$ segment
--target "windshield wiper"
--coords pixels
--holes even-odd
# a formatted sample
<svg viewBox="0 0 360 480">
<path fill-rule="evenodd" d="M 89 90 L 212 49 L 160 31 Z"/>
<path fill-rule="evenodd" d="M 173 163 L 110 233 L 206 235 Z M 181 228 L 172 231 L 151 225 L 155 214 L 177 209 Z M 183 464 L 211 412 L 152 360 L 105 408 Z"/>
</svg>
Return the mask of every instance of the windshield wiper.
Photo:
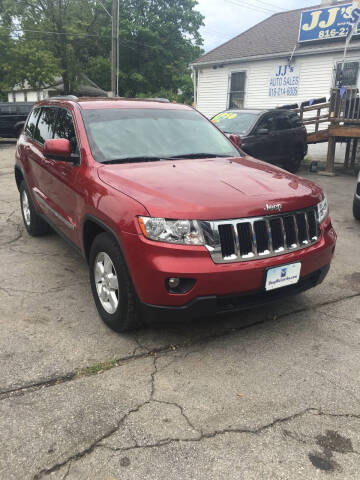
<svg viewBox="0 0 360 480">
<path fill-rule="evenodd" d="M 117 159 L 106 160 L 101 162 L 103 164 L 117 164 L 128 163 L 149 162 L 160 161 L 164 159 L 162 157 L 150 156 L 139 156 L 137 157 L 129 157 Z"/>
<path fill-rule="evenodd" d="M 233 156 L 231 155 L 216 154 L 206 153 L 196 153 L 192 154 L 188 154 L 178 155 L 170 157 L 170 159 L 193 159 L 212 158 L 225 158 Z"/>
</svg>

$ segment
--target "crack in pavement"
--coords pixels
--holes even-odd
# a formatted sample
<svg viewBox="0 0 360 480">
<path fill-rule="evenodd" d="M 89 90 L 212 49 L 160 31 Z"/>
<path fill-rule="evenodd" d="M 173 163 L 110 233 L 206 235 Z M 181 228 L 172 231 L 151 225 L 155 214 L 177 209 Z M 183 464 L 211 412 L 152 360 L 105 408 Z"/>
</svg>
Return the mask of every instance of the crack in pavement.
<svg viewBox="0 0 360 480">
<path fill-rule="evenodd" d="M 235 333 L 244 330 L 265 324 L 273 320 L 272 316 L 271 318 L 266 318 L 250 324 L 237 327 L 233 326 L 221 331 L 177 344 L 170 344 L 155 348 L 150 351 L 143 345 L 139 341 L 136 336 L 134 339 L 138 346 L 134 348 L 133 354 L 110 361 L 112 365 L 105 370 L 120 367 L 129 362 L 145 358 L 149 356 L 163 355 L 176 352 L 181 348 L 197 345 L 201 345 L 207 342 L 219 339 Z M 84 376 L 81 371 L 91 371 L 91 366 L 72 371 L 62 375 L 54 376 L 42 380 L 35 383 L 31 383 L 12 389 L 4 390 L 0 390 L 0 401 L 14 396 L 18 396 L 44 388 L 54 386 L 57 384 L 75 380 Z M 318 305 L 301 308 L 277 316 L 277 320 L 283 319 L 295 314 L 316 310 L 326 305 L 339 303 L 356 297 L 360 297 L 360 294 L 354 294 L 343 298 L 334 300 L 330 300 Z M 145 349 L 145 352 L 139 353 L 135 353 L 139 347 Z M 86 374 L 88 376 L 98 374 L 99 368 L 93 373 Z M 0 291 L 8 292 L 6 289 L 0 288 Z M 58 291 L 58 287 L 49 291 Z M 103 362 L 104 365 L 110 362 Z"/>
<path fill-rule="evenodd" d="M 114 451 L 129 451 L 134 449 L 147 448 L 153 448 L 183 441 L 186 442 L 199 442 L 207 438 L 213 438 L 219 435 L 230 433 L 247 433 L 258 434 L 265 430 L 274 426 L 279 423 L 281 423 L 295 419 L 311 411 L 319 411 L 314 408 L 309 408 L 283 418 L 279 418 L 274 420 L 270 423 L 256 429 L 224 429 L 205 434 L 197 429 L 194 430 L 199 433 L 198 438 L 184 439 L 174 438 L 164 439 L 153 444 L 141 445 L 136 444 L 135 446 L 117 449 L 113 447 L 101 443 L 119 430 L 130 416 L 140 411 L 144 406 L 152 403 L 155 392 L 155 377 L 157 373 L 157 359 L 154 355 L 153 366 L 153 370 L 150 375 L 150 390 L 149 399 L 143 402 L 137 406 L 131 409 L 121 417 L 116 426 L 111 428 L 105 433 L 96 439 L 86 448 L 70 456 L 62 462 L 57 463 L 50 468 L 44 469 L 34 475 L 33 480 L 39 480 L 45 476 L 51 474 L 72 462 L 80 459 L 90 454 L 97 448 L 102 448 Z M 183 407 L 175 403 L 158 401 L 162 403 L 176 406 L 183 415 Z M 184 417 L 190 426 L 191 424 L 185 415 Z"/>
<path fill-rule="evenodd" d="M 38 480 L 45 476 L 53 473 L 66 465 L 70 462 L 76 461 L 92 453 L 96 448 L 100 448 L 115 452 L 126 452 L 139 449 L 147 449 L 163 447 L 175 443 L 196 443 L 208 439 L 227 434 L 241 434 L 260 435 L 264 432 L 280 424 L 287 423 L 310 413 L 314 415 L 320 415 L 334 417 L 343 417 L 360 419 L 360 415 L 354 414 L 338 414 L 328 413 L 314 407 L 310 407 L 285 417 L 276 418 L 271 422 L 254 429 L 248 428 L 228 428 L 206 433 L 200 432 L 197 428 L 195 431 L 199 432 L 198 438 L 166 438 L 154 443 L 118 448 L 100 443 L 108 438 L 119 430 L 129 416 L 138 412 L 144 406 L 152 402 L 151 398 L 138 406 L 132 409 L 120 419 L 117 427 L 113 428 L 91 444 L 88 448 L 78 452 L 62 462 L 56 464 L 52 467 L 48 469 L 44 469 L 34 476 L 32 480 Z M 178 404 L 170 402 L 160 402 L 176 406 L 182 409 Z M 151 376 L 156 374 L 155 369 Z"/>
<path fill-rule="evenodd" d="M 56 464 L 50 468 L 41 470 L 41 471 L 34 475 L 33 480 L 37 480 L 41 479 L 44 475 L 48 475 L 58 470 L 70 462 L 75 461 L 93 452 L 94 450 L 100 443 L 108 438 L 119 430 L 129 416 L 137 412 L 144 406 L 150 403 L 151 401 L 154 390 L 154 378 L 156 371 L 156 361 L 154 357 L 154 367 L 153 371 L 150 376 L 150 390 L 149 399 L 143 402 L 137 406 L 131 409 L 120 418 L 115 427 L 113 427 L 90 444 L 90 446 L 81 451 L 76 453 L 68 458 L 62 462 Z"/>
<path fill-rule="evenodd" d="M 71 287 L 84 285 L 88 285 L 88 282 L 83 282 L 69 283 L 65 285 L 61 285 L 54 287 L 51 288 L 47 290 L 39 291 L 35 291 L 20 289 L 16 289 L 15 294 L 11 292 L 10 294 L 10 290 L 0 286 L 0 290 L 3 291 L 12 297 L 16 297 L 18 293 L 21 293 L 37 295 L 44 295 L 52 293 L 61 291 Z"/>
<path fill-rule="evenodd" d="M 67 471 L 66 471 L 64 476 L 63 476 L 62 480 L 65 480 L 68 476 L 70 472 L 71 464 L 72 466 L 72 461 L 70 461 L 68 467 Z"/>
<path fill-rule="evenodd" d="M 34 475 L 33 480 L 38 480 L 44 476 L 52 473 L 58 470 L 70 462 L 75 461 L 93 452 L 99 443 L 109 437 L 113 434 L 120 428 L 122 424 L 130 414 L 137 412 L 140 408 L 148 402 L 147 401 L 128 411 L 120 420 L 116 426 L 112 428 L 100 437 L 90 444 L 90 446 L 83 450 L 74 454 L 62 462 L 56 464 L 50 468 L 41 470 L 41 471 Z"/>
</svg>

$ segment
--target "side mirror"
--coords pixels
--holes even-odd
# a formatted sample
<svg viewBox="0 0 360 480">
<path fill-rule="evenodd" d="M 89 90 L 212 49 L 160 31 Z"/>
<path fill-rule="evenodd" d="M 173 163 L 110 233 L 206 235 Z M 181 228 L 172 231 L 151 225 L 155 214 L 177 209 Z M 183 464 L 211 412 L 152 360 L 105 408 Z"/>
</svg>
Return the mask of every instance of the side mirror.
<svg viewBox="0 0 360 480">
<path fill-rule="evenodd" d="M 56 160 L 68 162 L 72 162 L 70 141 L 66 139 L 52 139 L 45 141 L 44 150 L 44 155 L 49 158 Z"/>
<path fill-rule="evenodd" d="M 230 140 L 237 148 L 241 147 L 242 143 L 241 137 L 240 136 L 235 134 L 228 135 Z"/>
<path fill-rule="evenodd" d="M 256 130 L 256 134 L 259 135 L 267 135 L 269 133 L 269 129 L 263 128 L 259 128 L 261 129 Z"/>
</svg>

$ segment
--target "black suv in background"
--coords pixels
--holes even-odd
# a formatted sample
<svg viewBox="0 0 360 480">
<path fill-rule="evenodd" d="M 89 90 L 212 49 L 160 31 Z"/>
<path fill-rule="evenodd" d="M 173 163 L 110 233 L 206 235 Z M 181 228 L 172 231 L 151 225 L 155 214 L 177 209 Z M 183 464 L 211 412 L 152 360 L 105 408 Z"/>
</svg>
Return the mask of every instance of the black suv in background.
<svg viewBox="0 0 360 480">
<path fill-rule="evenodd" d="M 272 110 L 230 110 L 222 112 L 211 119 L 222 131 L 228 135 L 233 134 L 240 135 L 242 142 L 241 147 L 247 154 L 270 163 L 281 165 L 290 172 L 295 173 L 298 169 L 307 152 L 307 131 L 298 115 L 290 110 L 280 109 Z"/>
<path fill-rule="evenodd" d="M 23 128 L 28 115 L 33 107 L 33 103 L 27 102 L 4 103 L 6 102 L 0 104 L 0 137 L 7 138 L 17 138 L 20 134 Z"/>
</svg>

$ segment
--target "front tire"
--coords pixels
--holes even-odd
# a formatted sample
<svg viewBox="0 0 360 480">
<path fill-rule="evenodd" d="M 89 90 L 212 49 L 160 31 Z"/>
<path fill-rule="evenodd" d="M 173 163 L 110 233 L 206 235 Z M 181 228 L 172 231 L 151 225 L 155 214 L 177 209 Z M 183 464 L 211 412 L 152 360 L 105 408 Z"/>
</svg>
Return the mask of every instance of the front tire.
<svg viewBox="0 0 360 480">
<path fill-rule="evenodd" d="M 296 147 L 293 152 L 291 158 L 285 165 L 285 169 L 291 173 L 295 173 L 299 170 L 301 163 L 304 159 L 304 155 L 301 147 Z"/>
<path fill-rule="evenodd" d="M 353 204 L 353 214 L 355 219 L 360 220 L 360 203 L 358 202 L 354 199 Z"/>
<path fill-rule="evenodd" d="M 25 181 L 22 181 L 19 191 L 20 191 L 20 202 L 22 215 L 24 224 L 27 231 L 31 236 L 42 236 L 48 233 L 50 229 L 49 225 L 46 222 L 36 211 L 30 195 L 26 186 Z"/>
<path fill-rule="evenodd" d="M 104 322 L 112 329 L 118 332 L 122 332 L 136 328 L 141 325 L 139 311 L 138 300 L 119 247 L 115 239 L 109 233 L 102 233 L 96 237 L 91 247 L 89 260 L 90 276 L 90 283 L 95 303 L 99 314 Z"/>
</svg>

